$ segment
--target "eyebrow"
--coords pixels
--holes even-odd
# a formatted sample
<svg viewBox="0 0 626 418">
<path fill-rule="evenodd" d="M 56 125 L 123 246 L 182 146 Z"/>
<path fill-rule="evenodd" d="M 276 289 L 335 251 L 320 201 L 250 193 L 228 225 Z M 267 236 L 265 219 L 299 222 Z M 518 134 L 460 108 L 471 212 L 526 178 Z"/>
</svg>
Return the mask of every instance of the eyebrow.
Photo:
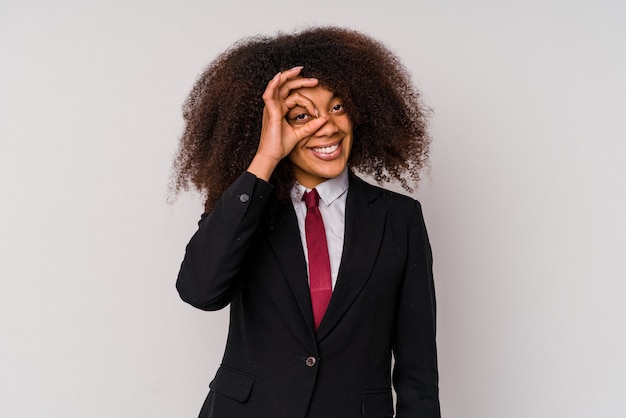
<svg viewBox="0 0 626 418">
<path fill-rule="evenodd" d="M 342 100 L 341 98 L 333 93 L 331 97 L 329 98 L 329 102 L 333 102 L 331 101 L 338 99 Z M 294 108 L 290 109 L 290 111 L 299 107 L 300 108 L 304 108 L 304 107 L 300 105 L 296 105 Z M 311 99 L 307 97 L 310 101 Z"/>
</svg>

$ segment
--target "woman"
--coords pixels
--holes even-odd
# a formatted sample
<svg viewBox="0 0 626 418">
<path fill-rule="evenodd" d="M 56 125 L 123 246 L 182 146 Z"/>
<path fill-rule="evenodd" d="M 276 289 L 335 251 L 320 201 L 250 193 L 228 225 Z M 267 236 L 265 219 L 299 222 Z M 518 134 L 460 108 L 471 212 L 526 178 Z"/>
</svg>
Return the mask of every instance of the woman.
<svg viewBox="0 0 626 418">
<path fill-rule="evenodd" d="M 435 337 L 435 307 L 431 251 L 418 201 L 365 183 L 352 173 L 356 171 L 373 176 L 378 182 L 397 180 L 408 192 L 426 163 L 429 140 L 426 130 L 425 111 L 405 69 L 386 47 L 361 33 L 338 28 L 313 28 L 299 33 L 246 39 L 219 56 L 199 78 L 184 107 L 186 124 L 175 166 L 178 191 L 192 185 L 206 194 L 205 213 L 187 247 L 176 286 L 183 300 L 203 310 L 218 310 L 230 304 L 230 329 L 222 364 L 211 384 L 199 417 L 337 418 L 394 416 L 392 382 L 397 395 L 396 417 L 440 417 Z"/>
</svg>

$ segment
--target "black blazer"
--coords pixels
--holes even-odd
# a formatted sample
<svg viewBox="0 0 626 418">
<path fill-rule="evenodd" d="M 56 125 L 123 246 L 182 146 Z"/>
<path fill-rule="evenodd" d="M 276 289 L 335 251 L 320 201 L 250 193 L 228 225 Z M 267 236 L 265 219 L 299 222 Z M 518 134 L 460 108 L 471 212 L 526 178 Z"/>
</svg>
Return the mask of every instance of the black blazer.
<svg viewBox="0 0 626 418">
<path fill-rule="evenodd" d="M 351 174 L 347 198 L 344 249 L 337 281 L 327 312 L 316 333 L 314 327 L 308 286 L 307 269 L 294 210 L 290 203 L 282 207 L 275 230 L 267 229 L 261 218 L 273 186 L 245 172 L 225 193 L 208 216 L 203 216 L 198 230 L 188 244 L 177 282 L 177 288 L 183 300 L 200 309 L 217 310 L 230 304 L 230 329 L 222 364 L 210 386 L 210 391 L 200 413 L 201 418 L 331 418 L 392 417 L 394 413 L 392 394 L 392 351 L 394 356 L 393 382 L 397 395 L 396 418 L 439 418 L 438 381 L 435 338 L 435 301 L 432 272 L 432 255 L 419 203 L 412 199 L 368 184 Z"/>
</svg>

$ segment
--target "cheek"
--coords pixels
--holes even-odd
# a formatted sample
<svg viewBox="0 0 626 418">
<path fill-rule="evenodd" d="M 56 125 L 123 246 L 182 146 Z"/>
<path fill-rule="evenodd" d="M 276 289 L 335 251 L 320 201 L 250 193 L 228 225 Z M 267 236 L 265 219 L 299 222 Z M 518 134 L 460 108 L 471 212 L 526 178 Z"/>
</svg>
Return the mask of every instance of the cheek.
<svg viewBox="0 0 626 418">
<path fill-rule="evenodd" d="M 293 164 L 298 165 L 305 159 L 304 151 L 303 150 L 296 147 L 289 153 L 287 157 L 289 161 Z"/>
<path fill-rule="evenodd" d="M 344 145 L 348 155 L 349 155 L 352 149 L 354 139 L 351 135 L 347 141 L 346 141 L 345 145 Z"/>
</svg>

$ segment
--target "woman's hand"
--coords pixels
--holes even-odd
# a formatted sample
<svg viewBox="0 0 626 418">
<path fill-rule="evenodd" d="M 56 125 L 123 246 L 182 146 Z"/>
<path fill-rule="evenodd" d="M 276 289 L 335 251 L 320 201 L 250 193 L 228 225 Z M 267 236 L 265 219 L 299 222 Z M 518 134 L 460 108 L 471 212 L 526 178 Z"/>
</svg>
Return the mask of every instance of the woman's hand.
<svg viewBox="0 0 626 418">
<path fill-rule="evenodd" d="M 294 90 L 304 87 L 313 87 L 318 84 L 318 80 L 314 78 L 294 78 L 299 74 L 303 67 L 295 67 L 289 70 L 277 74 L 269 83 L 263 95 L 265 105 L 263 113 L 262 130 L 259 144 L 256 155 L 248 168 L 249 172 L 264 180 L 268 181 L 278 163 L 291 152 L 298 142 L 312 135 L 327 121 L 327 117 L 315 117 L 305 124 L 293 126 L 287 122 L 286 117 L 289 110 L 297 106 L 304 108 L 311 115 L 317 116 L 318 112 L 313 103 L 307 98 Z"/>
</svg>

